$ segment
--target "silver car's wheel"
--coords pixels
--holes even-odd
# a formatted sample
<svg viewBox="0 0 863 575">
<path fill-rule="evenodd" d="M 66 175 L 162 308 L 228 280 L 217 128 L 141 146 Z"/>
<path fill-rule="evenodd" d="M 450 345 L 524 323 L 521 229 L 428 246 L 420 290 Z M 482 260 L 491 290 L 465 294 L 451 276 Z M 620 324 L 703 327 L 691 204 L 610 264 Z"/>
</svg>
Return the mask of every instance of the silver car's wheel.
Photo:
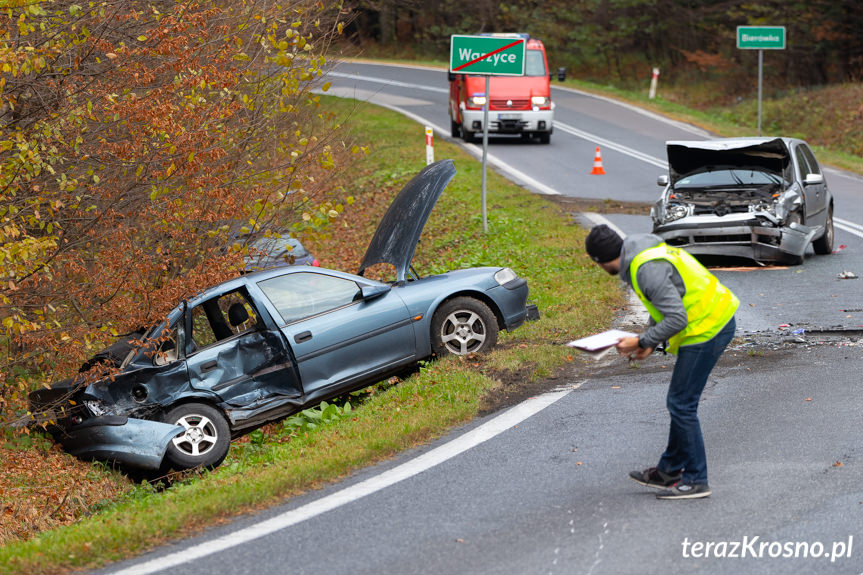
<svg viewBox="0 0 863 575">
<path fill-rule="evenodd" d="M 496 346 L 498 327 L 494 314 L 485 303 L 471 297 L 459 297 L 444 303 L 436 312 L 432 320 L 432 339 L 433 351 L 438 355 L 452 354 L 457 355 L 466 355 L 472 353 L 480 353 Z"/>
<path fill-rule="evenodd" d="M 178 406 L 167 414 L 166 421 L 183 427 L 185 431 L 174 438 L 166 451 L 165 457 L 169 465 L 175 469 L 187 469 L 197 467 L 214 467 L 221 463 L 227 454 L 230 443 L 230 432 L 227 422 L 218 410 L 205 404 L 190 403 Z"/>
<path fill-rule="evenodd" d="M 834 239 L 833 208 L 831 204 L 828 209 L 827 218 L 825 224 L 825 233 L 820 237 L 812 242 L 813 248 L 816 254 L 823 255 L 829 254 L 833 252 Z"/>
</svg>

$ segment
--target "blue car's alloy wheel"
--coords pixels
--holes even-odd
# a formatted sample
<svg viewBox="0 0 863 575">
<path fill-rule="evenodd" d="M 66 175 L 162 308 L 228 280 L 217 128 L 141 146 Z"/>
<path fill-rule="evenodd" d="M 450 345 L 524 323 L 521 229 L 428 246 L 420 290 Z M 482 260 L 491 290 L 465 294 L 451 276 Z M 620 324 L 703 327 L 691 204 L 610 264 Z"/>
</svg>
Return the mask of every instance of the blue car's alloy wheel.
<svg viewBox="0 0 863 575">
<path fill-rule="evenodd" d="M 453 354 L 458 355 L 467 355 L 471 353 L 479 353 L 493 348 L 497 341 L 498 326 L 494 314 L 485 303 L 471 297 L 459 297 L 446 302 L 436 311 L 432 321 L 432 343 L 434 351 L 437 355 Z"/>
<path fill-rule="evenodd" d="M 176 407 L 166 415 L 165 422 L 179 425 L 185 428 L 185 432 L 175 437 L 168 446 L 165 457 L 168 466 L 175 469 L 187 469 L 197 467 L 215 467 L 223 461 L 230 445 L 230 429 L 224 416 L 216 409 L 208 405 L 197 403 L 188 403 Z"/>
</svg>

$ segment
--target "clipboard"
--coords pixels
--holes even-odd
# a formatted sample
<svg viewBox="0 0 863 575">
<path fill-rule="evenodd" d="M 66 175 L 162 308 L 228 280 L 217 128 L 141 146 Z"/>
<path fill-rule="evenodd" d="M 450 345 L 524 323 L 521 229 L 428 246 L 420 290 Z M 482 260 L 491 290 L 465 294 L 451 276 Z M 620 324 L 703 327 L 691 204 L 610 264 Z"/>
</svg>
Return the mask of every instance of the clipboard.
<svg viewBox="0 0 863 575">
<path fill-rule="evenodd" d="M 614 329 L 571 341 L 566 344 L 568 347 L 572 347 L 588 354 L 597 359 L 602 357 L 615 348 L 621 339 L 627 337 L 638 337 L 637 333 Z"/>
</svg>

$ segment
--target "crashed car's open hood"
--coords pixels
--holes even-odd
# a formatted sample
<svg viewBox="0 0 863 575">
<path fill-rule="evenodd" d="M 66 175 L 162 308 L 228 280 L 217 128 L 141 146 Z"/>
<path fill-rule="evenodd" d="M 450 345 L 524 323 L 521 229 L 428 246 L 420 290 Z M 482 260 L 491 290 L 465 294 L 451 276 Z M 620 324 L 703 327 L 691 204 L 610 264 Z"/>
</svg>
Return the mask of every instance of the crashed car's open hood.
<svg viewBox="0 0 863 575">
<path fill-rule="evenodd" d="M 784 141 L 780 138 L 731 138 L 725 139 L 701 141 L 667 141 L 667 153 L 669 164 L 669 175 L 672 185 L 682 178 L 694 172 L 703 172 L 707 169 L 716 169 L 733 167 L 762 169 L 780 174 L 783 174 L 790 160 L 790 153 Z"/>
<path fill-rule="evenodd" d="M 456 172 L 452 160 L 447 159 L 428 165 L 410 181 L 398 194 L 381 220 L 362 261 L 358 274 L 362 275 L 365 270 L 372 266 L 382 263 L 390 263 L 395 267 L 397 283 L 405 281 L 419 238 L 433 208 L 443 191 Z"/>
</svg>

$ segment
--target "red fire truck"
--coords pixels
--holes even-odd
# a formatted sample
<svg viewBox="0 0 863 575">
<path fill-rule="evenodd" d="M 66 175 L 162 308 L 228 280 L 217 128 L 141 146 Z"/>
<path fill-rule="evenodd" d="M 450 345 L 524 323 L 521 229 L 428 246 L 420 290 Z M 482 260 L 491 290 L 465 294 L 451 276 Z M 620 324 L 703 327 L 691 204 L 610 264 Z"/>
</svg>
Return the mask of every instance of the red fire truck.
<svg viewBox="0 0 863 575">
<path fill-rule="evenodd" d="M 526 42 L 525 49 L 525 76 L 493 76 L 489 78 L 489 121 L 488 132 L 496 134 L 520 134 L 524 140 L 536 135 L 543 144 L 549 143 L 553 128 L 553 113 L 554 105 L 551 100 L 550 87 L 551 75 L 548 68 L 545 48 L 541 41 L 526 34 L 490 34 L 496 37 L 524 38 Z M 453 137 L 461 137 L 468 142 L 483 131 L 483 107 L 486 103 L 485 76 L 453 73 L 449 72 L 449 113 L 451 120 L 451 133 Z M 565 77 L 564 69 L 558 69 L 558 78 L 562 81 Z"/>
</svg>

